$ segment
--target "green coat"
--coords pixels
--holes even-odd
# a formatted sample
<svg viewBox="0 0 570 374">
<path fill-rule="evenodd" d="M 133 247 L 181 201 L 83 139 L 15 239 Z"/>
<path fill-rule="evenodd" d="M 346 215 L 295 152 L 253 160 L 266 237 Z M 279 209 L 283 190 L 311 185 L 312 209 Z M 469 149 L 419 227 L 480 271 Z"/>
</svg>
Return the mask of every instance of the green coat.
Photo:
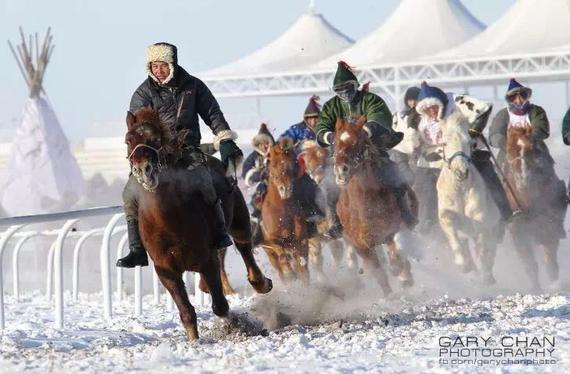
<svg viewBox="0 0 570 374">
<path fill-rule="evenodd" d="M 532 133 L 537 149 L 551 160 L 550 154 L 544 140 L 548 138 L 550 134 L 550 125 L 545 110 L 541 107 L 537 105 L 531 104 L 529 111 L 529 119 L 532 129 Z M 490 144 L 500 149 L 499 157 L 500 161 L 504 160 L 504 156 L 507 130 L 509 122 L 509 116 L 508 109 L 504 108 L 498 112 L 494 119 L 489 132 Z"/>
<path fill-rule="evenodd" d="M 396 134 L 392 128 L 392 114 L 383 99 L 374 93 L 359 91 L 353 103 L 346 103 L 336 96 L 328 100 L 323 106 L 315 130 L 319 144 L 325 147 L 330 145 L 323 141 L 324 135 L 328 132 L 335 132 L 336 119 L 340 117 L 348 120 L 352 117 L 366 116 L 367 122 L 371 122 L 389 131 L 392 136 Z"/>
<path fill-rule="evenodd" d="M 569 108 L 564 117 L 562 124 L 562 134 L 563 140 L 566 145 L 570 145 L 570 108 Z"/>
</svg>

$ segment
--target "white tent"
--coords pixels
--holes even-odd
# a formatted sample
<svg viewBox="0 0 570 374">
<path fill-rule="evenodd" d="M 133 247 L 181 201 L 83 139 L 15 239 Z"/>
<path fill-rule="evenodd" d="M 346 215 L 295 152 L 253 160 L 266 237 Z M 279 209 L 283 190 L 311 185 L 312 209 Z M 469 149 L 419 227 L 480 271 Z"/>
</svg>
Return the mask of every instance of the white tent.
<svg viewBox="0 0 570 374">
<path fill-rule="evenodd" d="M 473 37 L 484 29 L 484 25 L 469 12 L 459 0 L 402 0 L 400 4 L 388 19 L 377 29 L 367 36 L 355 43 L 352 47 L 321 62 L 316 66 L 320 68 L 331 68 L 339 60 L 344 60 L 356 67 L 398 62 L 407 62 L 454 47 Z"/>
<path fill-rule="evenodd" d="M 458 47 L 437 55 L 435 57 L 448 58 L 483 57 L 558 50 L 567 50 L 570 43 L 570 0 L 517 0 L 505 15 L 491 25 L 482 33 Z"/>
<path fill-rule="evenodd" d="M 17 46 L 17 51 L 10 45 L 22 73 L 30 89 L 30 95 L 26 102 L 21 122 L 15 133 L 8 165 L 8 170 L 2 181 L 0 203 L 9 215 L 23 215 L 45 213 L 68 208 L 82 196 L 85 190 L 85 183 L 76 161 L 72 154 L 66 137 L 53 110 L 43 91 L 42 82 L 47 64 L 53 48 L 49 29 L 43 45 L 39 48 L 36 34 L 35 43 L 26 44 L 26 39 L 22 33 L 22 44 Z M 37 58 L 34 65 L 32 58 Z"/>
<path fill-rule="evenodd" d="M 232 63 L 203 72 L 199 75 L 205 78 L 247 76 L 259 74 L 276 73 L 298 70 L 311 65 L 324 58 L 347 48 L 354 42 L 331 25 L 322 15 L 315 12 L 314 7 L 311 7 L 310 11 L 302 16 L 281 36 L 266 46 Z"/>
</svg>

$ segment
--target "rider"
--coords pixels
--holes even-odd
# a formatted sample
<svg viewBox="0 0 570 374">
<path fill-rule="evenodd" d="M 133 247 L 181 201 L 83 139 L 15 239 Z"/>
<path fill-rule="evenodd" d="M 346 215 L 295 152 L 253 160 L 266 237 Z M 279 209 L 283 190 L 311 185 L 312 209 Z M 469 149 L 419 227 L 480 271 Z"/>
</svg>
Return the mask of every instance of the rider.
<svg viewBox="0 0 570 374">
<path fill-rule="evenodd" d="M 530 126 L 532 129 L 532 136 L 535 148 L 541 155 L 540 160 L 545 168 L 553 168 L 554 162 L 544 141 L 550 134 L 550 128 L 548 119 L 545 110 L 541 107 L 530 102 L 532 91 L 531 89 L 522 85 L 514 79 L 511 79 L 505 97 L 508 106 L 497 113 L 490 128 L 490 141 L 493 146 L 499 148 L 499 162 L 503 163 L 505 156 L 505 150 L 507 130 L 510 127 Z"/>
<path fill-rule="evenodd" d="M 441 128 L 441 123 L 456 111 L 460 110 L 470 123 L 469 132 L 473 139 L 473 145 L 474 149 L 471 153 L 471 161 L 480 174 L 499 210 L 503 221 L 509 221 L 513 216 L 513 212 L 510 206 L 504 189 L 490 159 L 491 155 L 488 150 L 481 149 L 479 143 L 482 132 L 485 127 L 492 109 L 492 105 L 466 95 L 447 94 L 437 87 L 433 87 L 424 82 L 422 85 L 418 103 L 416 107 L 422 118 L 418 128 L 424 140 L 429 139 L 427 143 L 436 146 L 429 148 L 427 152 L 423 153 L 419 160 L 441 168 L 443 152 L 443 142 Z"/>
<path fill-rule="evenodd" d="M 205 156 L 200 150 L 200 135 L 198 115 L 202 118 L 206 125 L 211 128 L 214 134 L 214 146 L 220 151 L 222 162 L 227 166 L 230 161 L 238 161 L 243 154 L 234 141 L 236 135 L 231 130 L 215 98 L 205 84 L 197 78 L 188 74 L 177 62 L 177 48 L 172 44 L 160 42 L 146 48 L 146 69 L 148 77 L 136 90 L 130 102 L 130 111 L 134 112 L 143 107 L 150 107 L 158 110 L 160 120 L 168 124 L 176 131 L 187 131 L 184 159 L 197 177 L 203 180 L 201 187 L 205 202 L 211 205 L 216 214 L 215 237 L 215 248 L 229 247 L 233 243 L 227 232 L 221 203 L 214 188 L 211 175 L 205 164 L 206 160 Z M 130 253 L 116 262 L 118 267 L 148 266 L 148 258 L 140 238 L 138 227 L 138 201 L 136 180 L 131 174 L 123 192 L 124 209 L 127 223 Z"/>
<path fill-rule="evenodd" d="M 253 243 L 257 243 L 261 241 L 262 237 L 262 233 L 260 228 L 261 210 L 261 204 L 264 196 L 267 190 L 267 184 L 266 180 L 267 176 L 267 157 L 271 146 L 275 145 L 275 141 L 266 124 L 262 123 L 258 132 L 252 140 L 252 144 L 254 151 L 248 156 L 244 162 L 242 170 L 242 177 L 248 187 L 257 186 L 251 200 L 251 205 L 253 208 L 252 214 L 254 225 L 252 236 Z"/>
<path fill-rule="evenodd" d="M 334 144 L 335 137 L 334 132 L 337 118 L 343 118 L 349 121 L 358 116 L 365 116 L 367 120 L 364 128 L 376 153 L 378 164 L 378 176 L 380 180 L 393 189 L 404 222 L 410 227 L 416 226 L 417 220 L 408 205 L 405 194 L 408 189 L 407 184 L 400 175 L 396 166 L 389 158 L 386 151 L 392 148 L 402 140 L 403 136 L 402 132 L 395 132 L 391 126 L 391 114 L 386 104 L 379 96 L 364 89 L 358 90 L 359 82 L 349 66 L 344 61 L 339 61 L 333 84 L 333 89 L 336 95 L 325 103 L 321 112 L 316 129 L 317 141 L 323 148 Z M 338 189 L 328 189 L 327 194 L 327 205 L 332 221 L 332 225 L 327 234 L 333 238 L 339 238 L 342 233 L 342 226 L 336 212 L 336 204 L 338 200 Z"/>
<path fill-rule="evenodd" d="M 412 139 L 416 138 L 417 128 L 421 118 L 415 109 L 420 89 L 417 87 L 409 87 L 406 91 L 404 97 L 404 110 L 394 113 L 392 119 L 392 126 L 394 130 L 404 133 L 404 140 L 397 145 L 389 152 L 392 160 L 397 164 L 400 171 L 409 184 L 413 184 L 414 178 L 414 173 L 412 165 L 417 161 L 414 152 L 414 146 L 417 146 Z M 407 138 L 411 141 L 406 142 Z"/>
</svg>

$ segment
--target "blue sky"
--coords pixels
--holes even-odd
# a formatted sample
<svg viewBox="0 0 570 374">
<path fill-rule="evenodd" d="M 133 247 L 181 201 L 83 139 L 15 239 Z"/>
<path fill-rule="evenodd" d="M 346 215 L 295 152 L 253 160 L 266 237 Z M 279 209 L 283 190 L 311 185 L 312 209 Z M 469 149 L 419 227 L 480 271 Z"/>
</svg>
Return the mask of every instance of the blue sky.
<svg viewBox="0 0 570 374">
<path fill-rule="evenodd" d="M 123 120 L 132 92 L 145 77 L 144 66 L 144 46 L 157 41 L 168 41 L 178 45 L 180 63 L 190 71 L 199 71 L 225 63 L 245 55 L 264 45 L 280 35 L 308 8 L 309 0 L 283 0 L 279 1 L 257 0 L 202 0 L 138 1 L 100 0 L 96 1 L 78 0 L 0 0 L 0 46 L 0 128 L 15 127 L 27 94 L 27 89 L 4 40 L 19 41 L 18 26 L 22 25 L 27 33 L 38 31 L 43 33 L 48 26 L 52 26 L 56 48 L 45 79 L 44 86 L 55 108 L 64 130 L 72 142 L 76 143 L 85 136 L 109 132 L 109 124 Z M 399 0 L 316 0 L 317 9 L 336 27 L 354 39 L 358 39 L 378 27 L 397 6 Z M 516 0 L 462 0 L 467 8 L 485 24 L 496 21 Z M 287 106 L 302 106 L 298 109 L 276 111 L 274 120 L 284 125 L 296 119 L 304 108 L 304 99 L 298 98 L 279 102 L 274 99 L 263 100 L 263 116 L 272 119 L 274 108 L 283 107 L 280 103 L 287 102 Z M 235 101 L 222 100 L 222 108 L 227 107 L 230 122 L 233 113 L 252 111 L 252 101 Z"/>
</svg>

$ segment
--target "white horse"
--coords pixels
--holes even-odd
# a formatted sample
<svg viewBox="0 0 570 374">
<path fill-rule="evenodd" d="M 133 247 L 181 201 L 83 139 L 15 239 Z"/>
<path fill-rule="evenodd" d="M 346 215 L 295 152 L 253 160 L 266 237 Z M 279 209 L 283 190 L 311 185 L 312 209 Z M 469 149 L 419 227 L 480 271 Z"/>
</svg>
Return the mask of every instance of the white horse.
<svg viewBox="0 0 570 374">
<path fill-rule="evenodd" d="M 469 237 L 475 241 L 476 256 L 479 260 L 482 279 L 484 283 L 491 284 L 495 282 L 492 271 L 495 259 L 497 240 L 496 228 L 500 220 L 499 210 L 487 190 L 482 177 L 471 162 L 472 141 L 468 133 L 469 120 L 460 110 L 456 110 L 445 119 L 441 121 L 444 145 L 444 164 L 437 182 L 438 206 L 438 214 L 441 227 L 447 238 L 454 255 L 454 262 L 464 272 L 469 272 L 476 269 L 469 247 Z"/>
</svg>

